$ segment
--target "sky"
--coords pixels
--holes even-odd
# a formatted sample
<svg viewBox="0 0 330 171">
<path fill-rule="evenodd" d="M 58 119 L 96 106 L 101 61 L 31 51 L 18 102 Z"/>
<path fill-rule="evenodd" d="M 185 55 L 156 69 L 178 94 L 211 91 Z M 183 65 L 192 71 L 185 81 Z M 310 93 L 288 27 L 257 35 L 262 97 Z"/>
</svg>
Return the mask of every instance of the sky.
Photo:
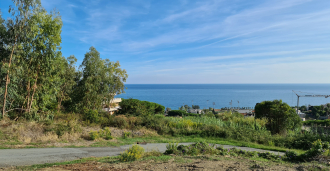
<svg viewBox="0 0 330 171">
<path fill-rule="evenodd" d="M 126 69 L 129 76 L 126 83 L 133 84 L 200 84 L 245 83 L 330 83 L 330 0 L 199 0 L 97 0 L 41 0 L 43 6 L 48 12 L 55 10 L 59 11 L 63 22 L 61 51 L 65 57 L 75 55 L 80 65 L 86 53 L 92 45 L 100 52 L 102 58 L 120 62 L 121 68 Z M 13 4 L 11 0 L 1 0 L 0 7 L 4 20 L 8 17 L 8 7 Z"/>
</svg>

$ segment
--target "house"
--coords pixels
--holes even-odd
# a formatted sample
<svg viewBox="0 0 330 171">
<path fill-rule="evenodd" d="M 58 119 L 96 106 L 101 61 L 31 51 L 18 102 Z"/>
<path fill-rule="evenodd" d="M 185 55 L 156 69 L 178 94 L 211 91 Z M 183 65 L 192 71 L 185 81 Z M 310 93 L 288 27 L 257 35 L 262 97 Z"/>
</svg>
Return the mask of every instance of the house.
<svg viewBox="0 0 330 171">
<path fill-rule="evenodd" d="M 234 110 L 237 112 L 245 116 L 245 117 L 252 116 L 253 116 L 254 112 L 254 110 L 250 109 L 240 109 L 238 110 Z"/>
<path fill-rule="evenodd" d="M 214 109 L 214 111 L 218 113 L 219 112 L 221 112 L 221 109 Z"/>
<path fill-rule="evenodd" d="M 204 113 L 203 110 L 199 109 L 188 109 L 187 112 L 190 113 L 199 114 L 203 114 Z"/>
<path fill-rule="evenodd" d="M 110 115 L 114 114 L 114 112 L 120 109 L 121 109 L 119 105 L 120 102 L 122 101 L 121 98 L 113 98 L 110 102 L 110 107 L 106 108 L 103 108 L 103 111 L 109 112 L 109 114 L 112 114 Z"/>
</svg>

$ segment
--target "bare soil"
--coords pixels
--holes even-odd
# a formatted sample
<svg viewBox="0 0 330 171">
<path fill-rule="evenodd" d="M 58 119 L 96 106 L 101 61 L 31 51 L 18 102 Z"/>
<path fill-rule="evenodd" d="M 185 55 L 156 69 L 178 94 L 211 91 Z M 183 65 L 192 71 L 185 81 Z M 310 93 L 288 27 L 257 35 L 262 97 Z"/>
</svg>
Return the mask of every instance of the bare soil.
<svg viewBox="0 0 330 171">
<path fill-rule="evenodd" d="M 149 160 L 139 161 L 128 163 L 111 163 L 89 162 L 85 163 L 64 165 L 47 168 L 40 169 L 40 171 L 65 171 L 69 170 L 80 171 L 93 171 L 91 170 L 100 171 L 140 171 L 144 170 L 161 171 L 187 171 L 185 170 L 192 171 L 245 171 L 251 170 L 256 171 L 297 171 L 320 170 L 329 170 L 324 166 L 318 166 L 314 165 L 310 166 L 306 166 L 295 164 L 290 164 L 270 162 L 254 161 L 249 159 L 236 157 L 225 157 L 221 156 L 213 157 L 206 157 L 175 157 L 167 161 L 159 161 Z"/>
</svg>

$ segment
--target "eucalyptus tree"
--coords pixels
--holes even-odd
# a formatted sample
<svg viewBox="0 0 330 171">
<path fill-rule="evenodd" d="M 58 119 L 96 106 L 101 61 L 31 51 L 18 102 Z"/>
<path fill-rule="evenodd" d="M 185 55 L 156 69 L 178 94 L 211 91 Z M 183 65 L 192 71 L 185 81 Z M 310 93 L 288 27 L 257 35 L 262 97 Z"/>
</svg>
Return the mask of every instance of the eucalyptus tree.
<svg viewBox="0 0 330 171">
<path fill-rule="evenodd" d="M 57 101 L 57 110 L 59 111 L 62 105 L 62 101 L 70 100 L 70 95 L 73 91 L 73 87 L 76 83 L 74 79 L 75 79 L 76 71 L 75 64 L 77 61 L 76 57 L 72 55 L 66 59 L 65 57 L 61 57 L 57 59 L 57 75 L 54 82 L 58 83 L 57 84 L 56 88 L 58 88 L 56 93 Z"/>
<path fill-rule="evenodd" d="M 49 92 L 52 90 L 52 85 L 54 81 L 53 75 L 55 70 L 57 70 L 55 63 L 57 58 L 61 57 L 61 53 L 59 52 L 61 40 L 61 34 L 62 22 L 60 16 L 56 13 L 48 14 L 45 10 L 40 8 L 34 14 L 29 21 L 30 30 L 26 36 L 27 40 L 22 43 L 22 45 L 24 52 L 22 56 L 26 66 L 25 71 L 26 88 L 26 92 L 25 101 L 23 105 L 29 113 L 33 105 L 37 108 L 44 108 L 48 101 L 55 97 Z M 37 106 L 36 100 L 40 102 Z"/>
<path fill-rule="evenodd" d="M 121 70 L 119 62 L 111 62 L 109 59 L 103 60 L 100 57 L 100 53 L 93 47 L 91 47 L 89 52 L 86 53 L 83 61 L 80 67 L 82 76 L 78 83 L 77 92 L 75 98 L 81 108 L 84 107 L 90 109 L 101 109 L 104 104 L 111 101 L 114 95 L 124 92 L 124 83 L 128 76 L 125 70 Z"/>
<path fill-rule="evenodd" d="M 1 69 L 4 76 L 4 83 L 5 81 L 3 99 L 2 114 L 4 118 L 6 110 L 6 106 L 8 90 L 9 85 L 12 77 L 13 77 L 12 72 L 15 71 L 15 64 L 19 59 L 19 55 L 16 55 L 17 50 L 21 42 L 25 42 L 26 35 L 29 31 L 29 21 L 35 9 L 39 8 L 41 4 L 39 0 L 13 0 L 16 8 L 12 7 L 9 8 L 9 12 L 13 16 L 6 21 L 6 33 L 2 40 L 5 48 L 10 53 L 5 53 L 1 55 Z"/>
</svg>

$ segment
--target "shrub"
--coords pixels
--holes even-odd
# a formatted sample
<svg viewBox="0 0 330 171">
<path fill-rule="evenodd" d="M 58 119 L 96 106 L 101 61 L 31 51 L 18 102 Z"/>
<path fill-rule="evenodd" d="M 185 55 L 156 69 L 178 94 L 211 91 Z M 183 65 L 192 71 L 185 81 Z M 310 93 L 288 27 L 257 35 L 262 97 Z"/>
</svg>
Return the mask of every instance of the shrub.
<svg viewBox="0 0 330 171">
<path fill-rule="evenodd" d="M 167 151 L 166 149 L 165 154 L 172 154 L 176 152 L 177 151 L 178 143 L 168 143 L 170 144 L 166 145 Z"/>
<path fill-rule="evenodd" d="M 144 153 L 144 148 L 138 145 L 134 145 L 131 147 L 123 153 L 120 156 L 120 161 L 125 162 L 134 161 L 142 157 Z"/>
<path fill-rule="evenodd" d="M 126 117 L 122 115 L 118 116 L 116 116 L 112 119 L 111 124 L 112 126 L 122 128 L 120 129 L 128 128 L 129 125 L 128 124 L 126 120 Z"/>
<path fill-rule="evenodd" d="M 112 139 L 110 128 L 106 127 L 104 130 L 104 139 L 108 140 Z"/>
<path fill-rule="evenodd" d="M 180 110 L 172 110 L 168 112 L 168 116 L 182 116 L 187 114 L 186 111 Z"/>
<path fill-rule="evenodd" d="M 100 138 L 100 136 L 98 132 L 96 131 L 90 131 L 89 134 L 91 140 L 96 140 Z"/>
<path fill-rule="evenodd" d="M 325 119 L 327 120 L 310 120 L 301 122 L 303 123 L 303 125 L 311 126 L 314 125 L 326 126 L 330 126 L 330 119 Z"/>
<path fill-rule="evenodd" d="M 264 101 L 260 103 L 257 103 L 255 107 L 255 117 L 258 118 L 267 118 L 268 120 L 267 127 L 272 133 L 273 134 L 286 134 L 287 130 L 291 130 L 300 129 L 302 124 L 300 117 L 296 114 L 295 110 L 291 108 L 288 104 L 282 102 L 282 100 L 276 100 L 272 101 Z"/>
<path fill-rule="evenodd" d="M 84 118 L 85 120 L 90 122 L 91 123 L 98 123 L 100 119 L 99 116 L 100 118 L 100 116 L 97 110 L 93 110 L 85 108 L 84 109 Z"/>
<path fill-rule="evenodd" d="M 103 129 L 105 130 L 94 131 L 90 131 L 89 134 L 91 140 L 96 140 L 100 138 L 104 138 L 104 139 L 108 140 L 112 139 L 111 132 L 110 128 L 106 127 L 106 128 Z"/>
<path fill-rule="evenodd" d="M 123 137 L 124 139 L 128 138 L 131 134 L 131 132 L 125 132 L 127 131 L 123 132 Z"/>
<path fill-rule="evenodd" d="M 122 107 L 121 108 L 118 112 L 117 110 L 117 114 L 127 114 L 137 116 L 145 115 L 164 114 L 165 110 L 165 107 L 159 104 L 151 102 L 145 101 L 141 101 L 137 99 L 133 99 L 129 98 L 131 99 L 122 99 L 122 101 L 118 104 Z"/>
</svg>

